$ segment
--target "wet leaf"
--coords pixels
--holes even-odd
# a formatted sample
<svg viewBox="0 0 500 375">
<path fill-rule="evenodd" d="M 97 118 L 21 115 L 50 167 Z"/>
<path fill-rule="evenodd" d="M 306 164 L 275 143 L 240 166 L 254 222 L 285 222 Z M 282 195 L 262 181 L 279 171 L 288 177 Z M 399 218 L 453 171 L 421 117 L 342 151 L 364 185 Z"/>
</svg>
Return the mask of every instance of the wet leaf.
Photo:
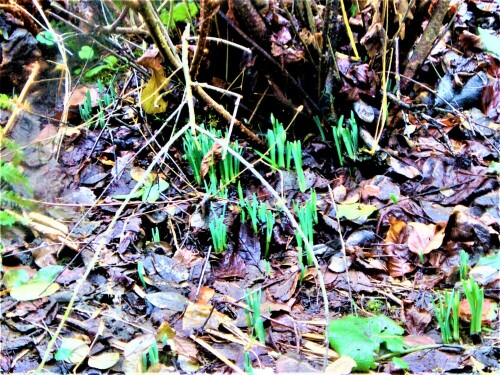
<svg viewBox="0 0 500 375">
<path fill-rule="evenodd" d="M 188 299 L 180 294 L 175 292 L 159 292 L 146 295 L 146 299 L 152 304 L 157 307 L 162 309 L 166 309 L 179 312 L 184 310 L 188 302 Z"/>
<path fill-rule="evenodd" d="M 92 356 L 88 359 L 88 364 L 89 366 L 97 369 L 104 370 L 108 369 L 114 366 L 118 362 L 120 358 L 120 354 L 116 352 L 107 352 L 98 355 Z"/>
</svg>

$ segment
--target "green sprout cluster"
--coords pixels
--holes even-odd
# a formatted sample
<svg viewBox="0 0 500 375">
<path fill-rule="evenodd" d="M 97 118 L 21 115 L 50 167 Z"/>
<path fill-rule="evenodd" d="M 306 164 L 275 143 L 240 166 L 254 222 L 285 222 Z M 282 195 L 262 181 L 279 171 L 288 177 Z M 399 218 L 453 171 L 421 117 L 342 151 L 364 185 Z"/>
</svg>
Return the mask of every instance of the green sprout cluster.
<svg viewBox="0 0 500 375">
<path fill-rule="evenodd" d="M 353 160 L 356 160 L 358 151 L 358 134 L 359 132 L 357 123 L 354 116 L 354 114 L 351 110 L 351 116 L 345 127 L 344 124 L 344 115 L 340 116 L 336 127 L 332 126 L 333 137 L 335 144 L 340 165 L 344 166 L 343 147 L 347 152 L 348 156 Z"/>
<path fill-rule="evenodd" d="M 214 219 L 210 221 L 209 225 L 209 229 L 211 234 L 213 245 L 215 253 L 220 253 L 227 249 L 227 227 L 224 222 L 225 210 L 225 205 L 221 216 L 218 216 L 215 212 L 212 206 L 212 210 L 214 217 Z"/>
<path fill-rule="evenodd" d="M 252 335 L 258 339 L 261 343 L 265 344 L 265 332 L 263 320 L 261 316 L 261 307 L 262 291 L 260 288 L 255 291 L 251 293 L 248 289 L 246 295 L 246 300 L 248 307 L 244 309 L 247 321 L 247 325 L 252 328 Z"/>
<path fill-rule="evenodd" d="M 435 314 L 441 331 L 442 338 L 444 343 L 449 343 L 459 340 L 459 311 L 461 296 L 460 291 L 454 290 L 438 293 L 434 305 Z M 465 251 L 461 250 L 460 255 L 460 265 L 459 270 L 461 286 L 470 307 L 471 316 L 470 329 L 470 335 L 479 334 L 482 329 L 482 313 L 484 302 L 484 291 L 474 279 L 469 276 L 470 262 L 469 256 Z"/>
<path fill-rule="evenodd" d="M 110 107 L 112 103 L 116 100 L 116 93 L 111 82 L 109 86 L 109 90 L 106 90 L 101 80 L 99 78 L 98 83 L 98 94 L 99 94 L 97 103 L 99 109 L 97 115 L 92 115 L 93 107 L 92 102 L 91 95 L 89 90 L 87 90 L 85 99 L 79 107 L 80 115 L 82 119 L 90 124 L 90 128 L 104 128 L 106 124 L 105 116 L 104 114 L 106 108 Z"/>
<path fill-rule="evenodd" d="M 243 195 L 243 191 L 239 182 L 238 187 L 239 204 L 241 208 L 241 218 L 242 222 L 246 222 L 247 215 L 250 218 L 253 230 L 256 235 L 259 231 L 259 223 L 265 226 L 266 239 L 265 252 L 264 256 L 267 258 L 272 237 L 272 233 L 276 218 L 274 212 L 270 210 L 264 202 L 259 202 L 257 195 L 253 193 L 251 201 Z"/>
<path fill-rule="evenodd" d="M 207 174 L 208 182 L 203 179 L 201 170 L 203 159 L 212 149 L 214 142 L 211 138 L 203 134 L 195 134 L 188 132 L 184 135 L 183 144 L 185 157 L 188 161 L 193 173 L 195 180 L 198 185 L 205 185 L 207 193 L 211 195 L 218 195 L 217 191 L 223 191 L 226 186 L 235 181 L 240 172 L 240 161 L 227 153 L 223 159 L 217 163 L 211 163 Z M 240 155 L 242 154 L 243 148 L 236 143 L 228 145 L 229 147 Z M 210 132 L 216 137 L 222 139 L 222 131 L 210 129 Z M 227 196 L 227 191 L 226 194 L 222 193 Z"/>
<path fill-rule="evenodd" d="M 306 248 L 306 257 L 308 266 L 313 265 L 313 261 L 314 255 L 311 249 L 313 245 L 313 225 L 319 222 L 316 208 L 317 200 L 316 192 L 314 190 L 311 192 L 310 199 L 303 205 L 299 205 L 296 201 L 294 204 L 294 209 L 297 215 L 302 232 L 311 246 Z M 299 250 L 299 257 L 298 259 L 300 268 L 303 270 L 303 261 L 302 257 L 304 240 L 301 234 L 297 230 L 295 233 Z"/>
</svg>

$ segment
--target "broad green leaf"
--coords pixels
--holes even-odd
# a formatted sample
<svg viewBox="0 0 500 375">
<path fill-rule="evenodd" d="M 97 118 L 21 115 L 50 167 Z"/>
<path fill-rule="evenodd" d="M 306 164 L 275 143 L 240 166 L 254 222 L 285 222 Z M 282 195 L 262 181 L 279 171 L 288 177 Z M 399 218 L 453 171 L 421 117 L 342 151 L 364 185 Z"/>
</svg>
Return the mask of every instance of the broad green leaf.
<svg viewBox="0 0 500 375">
<path fill-rule="evenodd" d="M 142 200 L 143 202 L 152 203 L 156 202 L 159 198 L 160 194 L 158 187 L 158 185 L 154 185 L 147 187 L 145 187 L 143 191 Z"/>
<path fill-rule="evenodd" d="M 82 340 L 73 338 L 63 338 L 60 346 L 58 350 L 55 355 L 55 359 L 59 361 L 65 361 L 69 363 L 76 364 L 84 360 L 87 356 L 90 350 L 90 346 Z"/>
<path fill-rule="evenodd" d="M 26 283 L 29 281 L 29 275 L 27 271 L 23 269 L 18 269 L 20 270 L 9 270 L 5 272 L 3 279 L 4 284 L 8 289 L 17 287 Z"/>
<path fill-rule="evenodd" d="M 350 316 L 330 322 L 328 331 L 330 344 L 339 354 L 351 357 L 356 361 L 357 365 L 356 370 L 361 371 L 367 371 L 375 366 L 375 355 L 383 344 L 388 351 L 395 353 L 401 353 L 405 348 L 402 339 L 403 329 L 388 317 L 381 315 L 369 318 L 363 318 Z"/>
<path fill-rule="evenodd" d="M 115 56 L 111 55 L 104 58 L 103 61 L 104 64 L 101 64 L 89 70 L 85 73 L 86 78 L 91 78 L 98 75 L 99 74 L 103 71 L 108 70 L 115 70 L 119 68 L 115 66 L 118 62 L 118 60 Z"/>
<path fill-rule="evenodd" d="M 353 204 L 341 204 L 337 205 L 337 218 L 346 218 L 347 220 L 364 222 L 371 214 L 377 210 L 376 206 L 359 203 L 355 203 Z"/>
<path fill-rule="evenodd" d="M 478 30 L 478 34 L 482 42 L 484 50 L 491 53 L 498 59 L 500 59 L 500 37 L 497 36 L 490 33 L 490 31 L 483 29 L 479 27 Z"/>
<path fill-rule="evenodd" d="M 78 56 L 83 60 L 91 60 L 94 56 L 94 51 L 90 46 L 84 45 L 80 50 L 78 53 Z"/>
<path fill-rule="evenodd" d="M 190 16 L 193 17 L 197 15 L 198 13 L 198 9 L 197 5 L 193 2 L 191 0 L 186 7 L 186 2 L 178 3 L 178 4 L 174 6 L 172 13 L 172 18 L 174 22 L 184 22 L 189 20 Z"/>
<path fill-rule="evenodd" d="M 198 7 L 193 1 L 189 1 L 188 5 L 184 2 L 176 4 L 173 8 L 171 18 L 168 12 L 165 8 L 161 10 L 160 15 L 160 19 L 164 25 L 169 27 L 171 29 L 175 27 L 175 22 L 185 22 L 189 21 L 190 17 L 195 17 L 198 13 Z M 169 20 L 171 21 L 169 26 Z"/>
<path fill-rule="evenodd" d="M 160 197 L 160 193 L 167 189 L 169 185 L 165 180 L 159 179 L 159 182 L 149 187 L 144 187 L 144 191 L 142 197 L 143 202 L 153 203 L 157 201 Z"/>
</svg>

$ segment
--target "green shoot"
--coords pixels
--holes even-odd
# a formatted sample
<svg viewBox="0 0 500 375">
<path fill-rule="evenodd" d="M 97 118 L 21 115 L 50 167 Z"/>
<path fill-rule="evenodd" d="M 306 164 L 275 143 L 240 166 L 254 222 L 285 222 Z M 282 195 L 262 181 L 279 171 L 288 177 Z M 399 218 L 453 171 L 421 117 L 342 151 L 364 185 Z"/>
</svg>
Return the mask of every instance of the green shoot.
<svg viewBox="0 0 500 375">
<path fill-rule="evenodd" d="M 390 196 L 390 198 L 394 204 L 398 204 L 398 200 L 397 196 L 393 193 L 391 193 Z"/>
<path fill-rule="evenodd" d="M 247 318 L 247 322 L 248 326 L 252 328 L 252 333 L 261 343 L 265 344 L 265 331 L 260 309 L 261 307 L 262 294 L 262 290 L 260 288 L 255 291 L 251 292 L 247 289 L 246 298 L 248 308 L 245 308 L 245 313 Z"/>
<path fill-rule="evenodd" d="M 321 139 L 324 141 L 326 141 L 326 138 L 325 133 L 323 129 L 323 125 L 322 125 L 320 120 L 318 116 L 314 116 L 313 119 L 316 125 L 317 126 L 321 136 Z"/>
<path fill-rule="evenodd" d="M 266 221 L 265 219 L 266 227 L 266 236 L 265 255 L 264 253 L 266 259 L 267 258 L 272 237 L 274 224 L 275 224 L 275 217 L 272 211 L 268 210 L 266 212 Z"/>
<path fill-rule="evenodd" d="M 480 333 L 482 328 L 482 313 L 484 302 L 484 291 L 472 277 L 466 280 L 462 280 L 462 286 L 466 297 L 470 307 L 471 316 L 470 331 L 471 335 Z"/>
<path fill-rule="evenodd" d="M 246 210 L 245 212 L 246 205 L 246 201 L 244 197 L 243 192 L 240 181 L 238 183 L 238 192 L 240 211 L 241 217 L 241 221 L 242 223 L 246 222 Z"/>
<path fill-rule="evenodd" d="M 359 131 L 357 123 L 354 116 L 354 114 L 351 110 L 351 116 L 346 127 L 343 126 L 344 119 L 343 115 L 340 117 L 336 127 L 332 127 L 333 135 L 338 157 L 340 165 L 343 166 L 344 164 L 344 160 L 342 151 L 344 147 L 349 157 L 353 160 L 356 160 L 358 151 L 358 145 Z"/>
<path fill-rule="evenodd" d="M 201 168 L 204 157 L 210 152 L 214 142 L 210 137 L 202 134 L 194 135 L 187 131 L 183 140 L 184 156 L 188 161 L 192 170 L 195 180 L 198 185 L 203 185 L 203 179 L 201 173 Z M 224 186 L 229 184 L 235 181 L 240 172 L 240 162 L 237 158 L 233 157 L 228 153 L 225 158 L 219 163 L 218 170 L 215 165 L 210 165 L 207 175 L 209 176 L 210 185 L 204 184 L 207 188 L 207 193 L 214 193 L 210 195 L 218 195 L 214 192 L 218 191 L 219 183 Z M 242 154 L 243 148 L 237 144 L 232 144 L 228 146 L 240 155 Z M 215 137 L 222 138 L 221 131 L 210 130 Z"/>
<path fill-rule="evenodd" d="M 332 130 L 335 144 L 340 165 L 342 166 L 344 165 L 342 151 L 340 140 L 341 136 L 340 135 L 344 118 L 344 117 L 342 114 L 338 120 L 337 127 L 332 126 Z"/>
<path fill-rule="evenodd" d="M 150 348 L 149 348 L 147 352 L 143 352 L 142 355 L 142 367 L 143 373 L 147 372 L 149 368 L 158 364 L 159 362 L 159 354 L 158 347 L 156 342 L 156 340 Z"/>
<path fill-rule="evenodd" d="M 459 270 L 460 276 L 460 280 L 464 280 L 468 277 L 469 273 L 469 269 L 470 259 L 469 255 L 464 250 L 460 250 L 460 265 Z"/>
<path fill-rule="evenodd" d="M 318 222 L 318 218 L 317 214 L 316 205 L 317 198 L 316 197 L 316 193 L 314 190 L 311 194 L 311 198 L 303 207 L 294 202 L 294 209 L 297 214 L 300 227 L 301 227 L 302 231 L 306 237 L 312 248 L 313 244 L 313 225 Z M 301 235 L 297 231 L 295 232 L 299 251 L 299 266 L 302 261 L 302 257 L 303 239 Z M 310 250 L 306 249 L 306 254 L 307 262 L 309 266 L 313 265 L 314 254 L 312 254 Z"/>
<path fill-rule="evenodd" d="M 147 285 L 146 284 L 144 276 L 145 274 L 144 266 L 142 261 L 139 261 L 137 264 L 138 275 L 139 279 L 140 280 L 143 287 L 146 288 Z"/>
<path fill-rule="evenodd" d="M 306 183 L 302 165 L 302 150 L 300 141 L 295 141 L 293 142 L 288 142 L 288 148 L 290 148 L 293 156 L 295 167 L 296 172 L 299 185 L 300 192 L 305 192 L 306 188 Z"/>
<path fill-rule="evenodd" d="M 92 112 L 92 102 L 91 95 L 89 89 L 86 93 L 86 97 L 82 104 L 80 104 L 79 109 L 81 118 L 86 122 L 90 122 L 90 127 L 94 129 L 98 127 L 103 128 L 106 124 L 104 113 L 106 108 L 110 106 L 116 99 L 116 93 L 113 86 L 112 81 L 109 86 L 109 90 L 106 90 L 101 80 L 99 78 L 98 83 L 98 94 L 99 94 L 97 103 L 99 108 L 97 115 L 97 119 L 95 121 Z"/>
<path fill-rule="evenodd" d="M 255 373 L 254 369 L 253 369 L 250 357 L 250 354 L 247 350 L 244 354 L 244 367 L 245 373 L 250 375 L 254 375 Z"/>
<path fill-rule="evenodd" d="M 271 265 L 269 261 L 268 260 L 264 260 L 266 275 L 267 277 L 271 276 Z"/>
<path fill-rule="evenodd" d="M 269 158 L 271 165 L 274 169 L 285 168 L 285 157 L 286 133 L 284 128 L 282 124 L 271 114 L 271 120 L 273 128 L 268 130 L 267 134 L 267 138 L 269 150 Z"/>
<path fill-rule="evenodd" d="M 159 231 L 158 227 L 156 227 L 151 229 L 152 231 L 152 242 L 155 243 L 160 242 L 160 238 Z"/>
<path fill-rule="evenodd" d="M 445 344 L 453 342 L 453 340 L 458 341 L 459 337 L 459 325 L 458 323 L 459 315 L 460 293 L 454 290 L 451 292 L 438 293 L 436 299 L 433 303 L 435 313 L 441 333 L 442 339 Z"/>
<path fill-rule="evenodd" d="M 215 218 L 209 222 L 209 228 L 211 235 L 214 249 L 215 253 L 220 253 L 227 249 L 227 227 L 224 222 L 224 218 L 225 208 L 224 208 L 222 216 L 215 216 L 215 212 L 214 214 Z"/>
<path fill-rule="evenodd" d="M 253 193 L 252 198 L 252 203 L 250 203 L 247 199 L 246 201 L 246 205 L 247 211 L 250 217 L 253 229 L 256 234 L 258 233 L 258 216 L 259 202 L 255 193 Z"/>
</svg>

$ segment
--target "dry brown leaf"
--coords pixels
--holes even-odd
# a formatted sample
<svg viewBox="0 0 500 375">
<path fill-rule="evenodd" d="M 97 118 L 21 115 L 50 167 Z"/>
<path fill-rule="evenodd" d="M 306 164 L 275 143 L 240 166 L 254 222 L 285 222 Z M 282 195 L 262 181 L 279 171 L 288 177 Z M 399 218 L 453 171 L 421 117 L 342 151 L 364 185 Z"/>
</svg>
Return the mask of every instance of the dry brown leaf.
<svg viewBox="0 0 500 375">
<path fill-rule="evenodd" d="M 200 172 L 202 178 L 206 177 L 205 176 L 208 172 L 211 166 L 215 165 L 218 162 L 222 159 L 222 152 L 221 154 L 222 147 L 219 143 L 214 143 L 209 151 L 203 158 L 201 163 Z"/>
</svg>

